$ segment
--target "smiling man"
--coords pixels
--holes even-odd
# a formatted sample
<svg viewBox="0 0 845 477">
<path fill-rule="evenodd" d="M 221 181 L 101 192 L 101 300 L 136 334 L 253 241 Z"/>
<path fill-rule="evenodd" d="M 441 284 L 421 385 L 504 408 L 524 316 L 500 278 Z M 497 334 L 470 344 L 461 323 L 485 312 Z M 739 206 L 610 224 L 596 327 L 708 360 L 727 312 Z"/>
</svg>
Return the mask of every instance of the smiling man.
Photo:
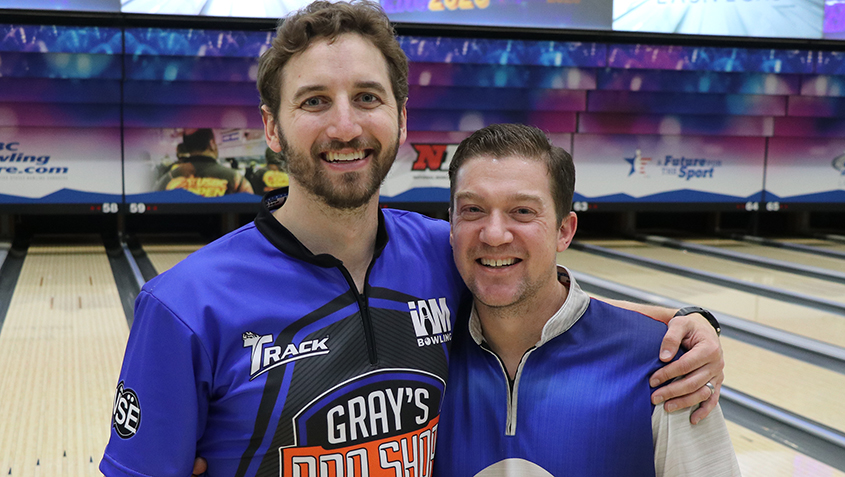
<svg viewBox="0 0 845 477">
<path fill-rule="evenodd" d="M 406 137 L 407 60 L 380 5 L 371 2 L 337 3 L 318 1 L 283 20 L 271 47 L 259 60 L 258 83 L 268 146 L 288 159 L 290 189 L 268 194 L 255 221 L 221 238 L 146 284 L 136 302 L 135 316 L 116 393 L 111 438 L 99 468 L 108 476 L 188 476 L 196 455 L 207 458 L 209 475 L 243 476 L 338 475 L 431 475 L 453 325 L 468 316 L 471 300 L 451 257 L 448 223 L 409 212 L 379 208 L 378 189 Z M 663 367 L 654 377 L 660 382 L 682 373 L 689 377 L 655 396 L 687 405 L 705 400 L 712 409 L 717 396 L 703 385 L 709 380 L 721 383 L 721 353 L 716 333 L 702 317 L 676 318 L 664 346 L 672 356 L 685 335 L 694 347 L 682 362 Z M 667 321 L 674 310 L 663 310 Z"/>
<path fill-rule="evenodd" d="M 649 376 L 663 364 L 656 357 L 667 325 L 589 297 L 581 290 L 571 272 L 557 263 L 557 254 L 567 249 L 577 229 L 577 216 L 570 212 L 576 174 L 570 154 L 552 145 L 542 131 L 529 126 L 506 124 L 485 127 L 461 142 L 450 165 L 451 193 L 451 237 L 456 265 L 475 299 L 470 322 L 456 325 L 449 384 L 445 397 L 435 465 L 436 475 L 493 477 L 558 476 L 610 477 L 619 476 L 697 477 L 739 476 L 739 470 L 720 408 L 695 426 L 689 422 L 690 410 L 669 413 L 650 402 Z"/>
</svg>

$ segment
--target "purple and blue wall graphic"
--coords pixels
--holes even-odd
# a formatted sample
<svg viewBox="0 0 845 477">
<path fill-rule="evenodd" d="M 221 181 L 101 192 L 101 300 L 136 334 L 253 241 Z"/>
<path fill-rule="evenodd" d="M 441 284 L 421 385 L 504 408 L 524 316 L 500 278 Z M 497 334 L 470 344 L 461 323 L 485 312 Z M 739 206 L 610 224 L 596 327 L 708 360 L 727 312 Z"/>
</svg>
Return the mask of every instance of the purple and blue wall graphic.
<svg viewBox="0 0 845 477">
<path fill-rule="evenodd" d="M 596 88 L 583 88 L 590 89 L 629 91 L 673 92 L 727 94 L 776 95 L 798 94 L 801 86 L 801 76 L 797 74 L 760 73 L 754 72 L 730 73 L 710 71 L 645 70 L 605 68 L 596 71 Z"/>
<path fill-rule="evenodd" d="M 845 39 L 845 5 L 839 0 L 825 0 L 824 5 L 824 13 L 823 34 L 824 38 L 831 39 Z"/>
<path fill-rule="evenodd" d="M 381 194 L 385 201 L 445 202 L 442 164 L 448 163 L 450 151 L 469 133 L 490 124 L 508 122 L 532 124 L 546 131 L 556 143 L 573 152 L 579 168 L 578 200 L 627 203 L 644 202 L 665 204 L 742 202 L 761 200 L 765 159 L 776 161 L 769 174 L 800 168 L 817 143 L 824 151 L 815 170 L 834 175 L 839 142 L 845 138 L 845 54 L 837 51 L 793 50 L 440 37 L 402 36 L 399 42 L 410 59 L 408 114 L 409 137 Z M 266 150 L 255 82 L 259 55 L 270 47 L 274 31 L 252 32 L 229 30 L 0 25 L 0 142 L 26 151 L 0 150 L 0 167 L 12 167 L 0 184 L 5 201 L 79 202 L 82 194 L 153 203 L 252 203 L 257 199 L 247 194 L 206 197 L 183 190 L 155 191 L 163 164 L 173 164 L 183 129 L 211 128 L 226 151 L 217 162 L 243 175 L 261 166 Z M 812 203 L 845 202 L 833 182 L 818 190 L 776 190 L 778 180 L 766 181 L 770 198 L 817 195 Z M 51 156 L 48 165 L 29 165 L 21 157 Z M 71 138 L 67 150 L 55 151 L 55 138 Z M 116 175 L 106 188 L 96 170 Z M 54 165 L 69 174 L 36 172 Z M 417 4 L 394 2 L 396 8 L 423 8 Z"/>
<path fill-rule="evenodd" d="M 578 132 L 596 134 L 679 135 L 686 136 L 695 135 L 768 137 L 773 135 L 774 121 L 773 117 L 754 116 L 698 115 L 646 114 L 589 113 L 580 113 L 578 119 Z"/>
<path fill-rule="evenodd" d="M 606 56 L 606 45 L 597 43 L 567 42 L 466 38 L 401 36 L 397 39 L 410 62 L 487 64 L 498 65 L 527 65 L 557 67 L 594 67 L 605 66 Z"/>
<path fill-rule="evenodd" d="M 699 71 L 776 73 L 813 73 L 814 52 L 807 50 L 790 50 L 706 47 L 629 44 L 608 45 L 607 64 L 611 68 Z"/>
</svg>

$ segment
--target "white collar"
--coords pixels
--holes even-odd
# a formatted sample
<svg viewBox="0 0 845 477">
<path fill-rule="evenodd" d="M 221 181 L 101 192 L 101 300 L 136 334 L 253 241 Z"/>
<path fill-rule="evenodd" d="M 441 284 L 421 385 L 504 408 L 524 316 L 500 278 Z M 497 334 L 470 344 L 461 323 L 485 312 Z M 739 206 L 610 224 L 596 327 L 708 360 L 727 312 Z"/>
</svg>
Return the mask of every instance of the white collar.
<svg viewBox="0 0 845 477">
<path fill-rule="evenodd" d="M 539 347 L 548 341 L 565 332 L 573 326 L 589 307 L 590 297 L 580 288 L 571 272 L 562 265 L 558 265 L 558 280 L 569 288 L 566 300 L 556 313 L 546 322 L 543 328 L 540 339 L 535 346 Z M 474 341 L 480 346 L 484 341 L 482 330 L 475 306 L 474 304 L 469 322 L 469 331 Z"/>
</svg>

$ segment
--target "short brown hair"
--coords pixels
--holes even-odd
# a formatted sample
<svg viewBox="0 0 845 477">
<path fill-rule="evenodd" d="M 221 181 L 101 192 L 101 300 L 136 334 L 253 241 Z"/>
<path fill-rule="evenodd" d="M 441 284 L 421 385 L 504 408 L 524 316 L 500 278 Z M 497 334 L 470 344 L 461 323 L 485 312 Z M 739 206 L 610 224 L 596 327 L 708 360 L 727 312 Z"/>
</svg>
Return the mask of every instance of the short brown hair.
<svg viewBox="0 0 845 477">
<path fill-rule="evenodd" d="M 408 60 L 395 37 L 395 33 L 386 14 L 378 3 L 368 0 L 356 0 L 334 3 L 322 0 L 318 0 L 282 19 L 270 48 L 260 56 L 257 78 L 257 85 L 263 105 L 267 105 L 275 119 L 281 101 L 282 69 L 292 56 L 305 51 L 316 39 L 327 39 L 331 42 L 344 33 L 356 33 L 372 42 L 381 52 L 386 60 L 393 93 L 400 113 L 408 94 Z"/>
<path fill-rule="evenodd" d="M 450 204 L 454 207 L 455 182 L 458 171 L 467 161 L 480 156 L 486 156 L 498 159 L 514 156 L 543 162 L 547 165 L 550 177 L 550 191 L 555 205 L 557 221 L 561 222 L 571 209 L 575 183 L 575 169 L 572 156 L 562 148 L 553 145 L 544 132 L 535 127 L 519 124 L 493 124 L 477 131 L 462 141 L 456 150 L 449 167 L 450 189 Z"/>
</svg>

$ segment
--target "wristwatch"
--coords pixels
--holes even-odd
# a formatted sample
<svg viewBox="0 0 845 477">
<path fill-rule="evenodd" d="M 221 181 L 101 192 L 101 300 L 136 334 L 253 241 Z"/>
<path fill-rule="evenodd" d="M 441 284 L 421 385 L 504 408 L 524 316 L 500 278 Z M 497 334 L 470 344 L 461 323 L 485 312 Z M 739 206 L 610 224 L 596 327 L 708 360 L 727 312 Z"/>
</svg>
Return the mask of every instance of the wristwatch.
<svg viewBox="0 0 845 477">
<path fill-rule="evenodd" d="M 709 311 L 701 307 L 695 306 L 691 306 L 682 308 L 675 313 L 674 317 L 680 316 L 684 316 L 689 315 L 694 313 L 698 313 L 705 317 L 709 323 L 713 326 L 718 336 L 720 336 L 721 332 L 721 327 L 719 323 L 713 314 Z"/>
</svg>

